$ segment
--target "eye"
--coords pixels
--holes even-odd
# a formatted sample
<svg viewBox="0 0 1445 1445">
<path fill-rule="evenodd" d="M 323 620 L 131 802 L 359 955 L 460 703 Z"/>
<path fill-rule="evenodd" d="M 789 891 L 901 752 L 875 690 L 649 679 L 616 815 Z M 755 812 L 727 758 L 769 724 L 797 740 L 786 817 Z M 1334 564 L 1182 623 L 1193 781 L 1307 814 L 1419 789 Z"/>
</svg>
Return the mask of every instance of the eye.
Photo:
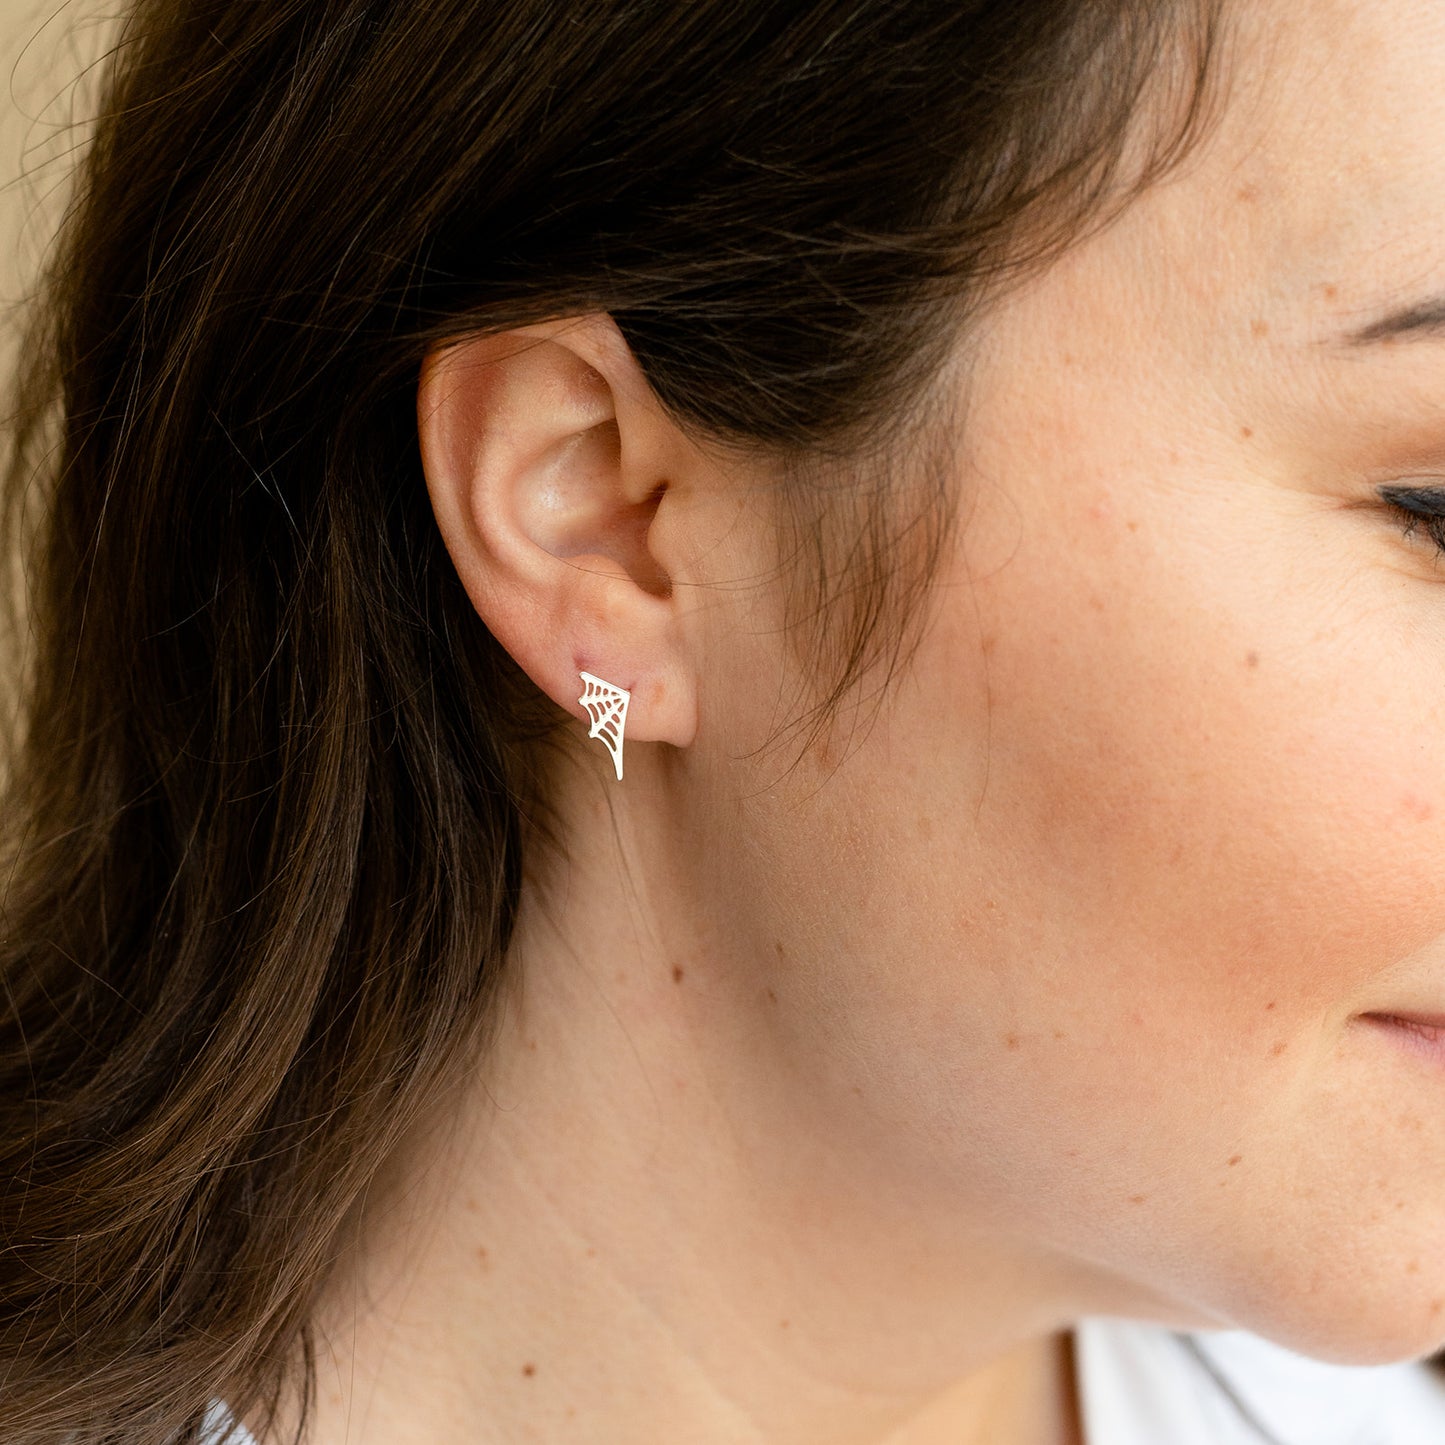
<svg viewBox="0 0 1445 1445">
<path fill-rule="evenodd" d="M 1406 538 L 1413 537 L 1421 527 L 1434 544 L 1436 557 L 1445 553 L 1445 484 L 1421 487 L 1386 486 L 1378 488 L 1377 493 L 1403 524 L 1403 532 Z"/>
</svg>

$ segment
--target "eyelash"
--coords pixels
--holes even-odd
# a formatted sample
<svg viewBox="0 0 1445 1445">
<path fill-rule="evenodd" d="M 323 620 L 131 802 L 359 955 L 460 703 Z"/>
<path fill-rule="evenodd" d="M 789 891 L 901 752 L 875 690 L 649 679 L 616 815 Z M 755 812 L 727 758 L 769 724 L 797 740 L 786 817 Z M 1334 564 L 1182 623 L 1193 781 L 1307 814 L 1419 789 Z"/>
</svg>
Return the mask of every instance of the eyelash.
<svg viewBox="0 0 1445 1445">
<path fill-rule="evenodd" d="M 1387 486 L 1378 489 L 1378 494 L 1395 515 L 1405 523 L 1403 530 L 1406 538 L 1412 538 L 1423 522 L 1425 533 L 1435 545 L 1435 556 L 1445 554 L 1445 486 L 1420 488 Z"/>
</svg>

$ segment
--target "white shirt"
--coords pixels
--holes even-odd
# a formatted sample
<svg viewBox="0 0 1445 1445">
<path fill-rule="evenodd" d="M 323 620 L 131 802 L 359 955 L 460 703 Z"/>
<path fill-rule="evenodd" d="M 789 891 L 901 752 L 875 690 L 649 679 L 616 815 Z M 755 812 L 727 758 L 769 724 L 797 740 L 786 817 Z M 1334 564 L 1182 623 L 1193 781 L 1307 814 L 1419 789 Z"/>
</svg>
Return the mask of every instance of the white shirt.
<svg viewBox="0 0 1445 1445">
<path fill-rule="evenodd" d="M 1155 1326 L 1102 1318 L 1082 1321 L 1075 1333 L 1085 1445 L 1303 1445 L 1445 1445 L 1445 1376 L 1420 1362 L 1367 1368 L 1332 1365 L 1304 1358 L 1244 1332 L 1201 1333 L 1181 1336 Z M 205 1445 L 256 1445 L 219 1405 L 209 1416 Z"/>
<path fill-rule="evenodd" d="M 1271 1439 L 1281 1445 L 1445 1445 L 1445 1376 L 1423 1362 L 1371 1367 L 1331 1365 L 1308 1359 L 1245 1332 L 1196 1333 L 1184 1337 L 1160 1328 L 1112 1319 L 1088 1319 L 1077 1326 L 1076 1341 L 1084 1435 L 1087 1445 L 1263 1445 Z"/>
</svg>

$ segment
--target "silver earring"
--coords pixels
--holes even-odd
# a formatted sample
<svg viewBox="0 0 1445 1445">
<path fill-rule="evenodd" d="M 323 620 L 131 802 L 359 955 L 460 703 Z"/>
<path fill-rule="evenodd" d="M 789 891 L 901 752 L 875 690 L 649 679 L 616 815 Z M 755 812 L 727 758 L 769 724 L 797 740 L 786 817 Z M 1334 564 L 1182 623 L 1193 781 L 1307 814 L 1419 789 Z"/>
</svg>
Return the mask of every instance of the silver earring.
<svg viewBox="0 0 1445 1445">
<path fill-rule="evenodd" d="M 623 734 L 630 692 L 584 671 L 579 673 L 586 686 L 586 691 L 578 700 L 587 712 L 591 720 L 589 738 L 601 738 L 612 757 L 619 782 L 623 777 Z"/>
</svg>

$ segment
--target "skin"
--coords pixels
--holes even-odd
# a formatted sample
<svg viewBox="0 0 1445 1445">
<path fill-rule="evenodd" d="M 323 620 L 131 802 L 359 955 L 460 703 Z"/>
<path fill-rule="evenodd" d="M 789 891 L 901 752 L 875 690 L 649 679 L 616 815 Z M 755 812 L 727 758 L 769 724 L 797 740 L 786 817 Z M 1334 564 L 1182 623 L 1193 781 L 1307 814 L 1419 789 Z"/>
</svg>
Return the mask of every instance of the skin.
<svg viewBox="0 0 1445 1445">
<path fill-rule="evenodd" d="M 423 460 L 439 526 L 480 619 L 579 724 L 555 791 L 570 864 L 533 859 L 498 1032 L 472 1078 L 378 1188 L 325 1305 L 317 1442 L 470 1441 L 1068 1442 L 1076 1438 L 1064 1329 L 1090 1313 L 1254 1330 L 1305 1353 L 1360 1363 L 1420 1357 L 1445 1343 L 1445 1070 L 1374 1016 L 1445 1008 L 1445 567 L 1375 491 L 1445 478 L 1445 335 L 1350 346 L 1338 337 L 1445 285 L 1445 18 L 1435 0 L 1250 6 L 1223 124 L 1184 169 L 994 308 L 960 345 L 955 376 L 969 411 L 951 453 L 964 519 L 929 597 L 925 641 L 874 722 L 787 770 L 765 752 L 794 663 L 779 634 L 766 467 L 698 448 L 667 419 L 605 316 L 469 343 L 429 357 L 418 396 Z M 580 668 L 632 688 L 623 783 L 582 722 Z"/>
</svg>

